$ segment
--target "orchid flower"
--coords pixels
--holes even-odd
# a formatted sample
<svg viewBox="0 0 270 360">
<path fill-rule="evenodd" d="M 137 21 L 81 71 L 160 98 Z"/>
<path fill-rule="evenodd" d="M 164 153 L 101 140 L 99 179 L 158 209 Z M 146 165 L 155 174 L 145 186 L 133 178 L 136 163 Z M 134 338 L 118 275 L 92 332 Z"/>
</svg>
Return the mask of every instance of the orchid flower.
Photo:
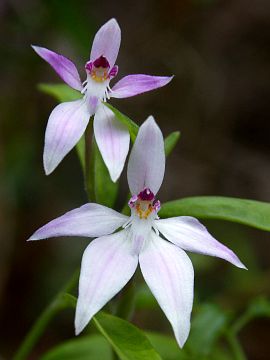
<svg viewBox="0 0 270 360">
<path fill-rule="evenodd" d="M 101 27 L 95 36 L 90 55 L 90 60 L 85 63 L 86 79 L 82 84 L 76 67 L 73 62 L 65 57 L 43 47 L 33 46 L 33 48 L 38 55 L 50 64 L 60 77 L 72 88 L 81 92 L 84 97 L 80 100 L 62 103 L 53 110 L 49 118 L 45 136 L 45 142 L 43 158 L 45 173 L 49 175 L 76 144 L 83 134 L 88 124 L 90 116 L 94 115 L 94 132 L 97 144 L 113 181 L 118 179 L 123 169 L 126 157 L 128 153 L 130 139 L 128 129 L 116 119 L 113 112 L 101 102 L 111 98 L 126 98 L 164 86 L 170 82 L 172 77 L 153 76 L 140 74 L 125 76 L 110 89 L 109 82 L 118 74 L 118 67 L 115 63 L 119 50 L 121 38 L 121 31 L 116 19 L 111 19 Z"/>
<path fill-rule="evenodd" d="M 166 219 L 159 219 L 157 215 L 161 205 L 156 196 L 164 177 L 165 163 L 164 143 L 162 133 L 151 115 L 140 128 L 128 162 L 128 182 L 132 196 L 129 202 L 131 213 L 129 217 L 101 205 L 89 203 L 71 211 L 45 225 L 35 232 L 29 240 L 38 240 L 51 237 L 66 236 L 83 236 L 96 238 L 88 246 L 83 254 L 79 285 L 79 293 L 76 310 L 75 323 L 76 334 L 80 333 L 96 313 L 114 296 L 123 288 L 133 275 L 139 263 L 144 278 L 149 287 L 172 326 L 177 342 L 181 348 L 184 344 L 190 331 L 190 319 L 193 301 L 193 291 L 194 275 L 192 263 L 184 250 L 222 258 L 240 268 L 246 268 L 231 250 L 214 239 L 197 219 L 187 216 L 183 216 Z"/>
</svg>

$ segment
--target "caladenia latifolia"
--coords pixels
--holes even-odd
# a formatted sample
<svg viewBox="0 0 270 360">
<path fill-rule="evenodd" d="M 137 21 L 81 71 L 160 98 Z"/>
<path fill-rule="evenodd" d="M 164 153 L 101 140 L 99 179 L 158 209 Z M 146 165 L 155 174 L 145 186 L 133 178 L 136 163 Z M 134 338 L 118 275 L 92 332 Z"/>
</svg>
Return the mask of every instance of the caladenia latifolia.
<svg viewBox="0 0 270 360">
<path fill-rule="evenodd" d="M 48 93 L 53 94 L 62 103 L 55 108 L 50 117 L 45 136 L 44 165 L 47 174 L 51 172 L 79 140 L 88 125 L 90 131 L 89 117 L 95 113 L 93 128 L 95 141 L 85 136 L 85 154 L 91 148 L 91 156 L 83 156 L 78 152 L 84 175 L 91 184 L 91 192 L 87 187 L 89 203 L 70 211 L 37 230 L 28 240 L 32 241 L 62 236 L 78 236 L 94 238 L 85 249 L 80 270 L 78 299 L 70 294 L 77 288 L 78 278 L 77 272 L 56 296 L 37 320 L 14 356 L 15 360 L 25 360 L 53 318 L 65 308 L 75 309 L 75 333 L 79 336 L 51 350 L 43 356 L 41 360 L 77 359 L 112 360 L 116 355 L 122 360 L 179 360 L 195 359 L 226 360 L 231 359 L 244 360 L 245 356 L 236 335 L 249 320 L 270 310 L 270 305 L 263 299 L 255 300 L 242 315 L 233 317 L 213 304 L 195 305 L 196 311 L 191 315 L 194 292 L 194 281 L 193 266 L 185 251 L 218 257 L 227 261 L 239 268 L 246 269 L 234 252 L 216 240 L 196 218 L 225 220 L 251 226 L 263 230 L 270 231 L 270 204 L 251 200 L 213 196 L 192 197 L 161 203 L 157 198 L 165 173 L 165 158 L 173 149 L 179 138 L 179 133 L 173 133 L 164 139 L 160 129 L 152 115 L 139 127 L 131 120 L 112 106 L 104 103 L 111 97 L 129 97 L 165 85 L 170 81 L 171 77 L 154 77 L 146 75 L 128 75 L 110 89 L 109 82 L 118 72 L 115 62 L 120 44 L 120 29 L 114 18 L 103 26 L 95 36 L 90 58 L 85 67 L 87 78 L 86 82 L 82 84 L 74 64 L 64 57 L 44 48 L 34 47 L 35 51 L 48 62 L 71 88 L 79 91 L 77 95 L 68 86 L 48 85 L 41 87 Z M 148 311 L 157 310 L 155 299 L 171 324 L 176 341 L 167 335 L 141 330 L 127 320 L 137 310 L 141 288 L 133 276 L 138 266 L 150 291 L 144 289 L 148 297 L 144 305 L 148 310 L 150 298 L 152 308 Z M 128 151 L 130 137 L 134 144 L 130 153 L 127 170 L 127 177 L 130 194 L 122 213 L 113 209 L 115 197 L 115 182 L 121 174 Z M 109 301 L 111 314 L 100 311 Z M 232 267 L 234 274 L 246 274 Z M 121 290 L 121 297 L 113 297 Z M 91 323 L 97 328 L 95 334 Z M 223 354 L 224 344 L 228 347 Z"/>
<path fill-rule="evenodd" d="M 60 104 L 53 110 L 49 118 L 45 136 L 45 142 L 43 159 L 45 171 L 47 175 L 53 171 L 67 154 L 77 143 L 85 131 L 91 116 L 94 115 L 94 131 L 97 144 L 113 181 L 117 180 L 122 172 L 129 147 L 129 132 L 125 125 L 119 122 L 112 111 L 101 102 L 113 98 L 128 98 L 164 86 L 170 82 L 172 77 L 153 76 L 141 74 L 129 75 L 121 79 L 111 89 L 110 82 L 118 73 L 118 67 L 115 63 L 120 46 L 121 38 L 120 27 L 115 19 L 111 19 L 99 29 L 94 39 L 90 55 L 90 60 L 85 63 L 86 80 L 82 82 L 76 67 L 73 62 L 65 57 L 43 47 L 33 46 L 38 55 L 48 62 L 65 82 L 72 88 L 78 91 L 83 95 L 82 99 Z"/>
<path fill-rule="evenodd" d="M 128 162 L 128 180 L 130 191 L 132 195 L 128 203 L 131 210 L 131 216 L 129 217 L 93 202 L 71 211 L 47 224 L 35 232 L 28 240 L 37 240 L 60 236 L 79 236 L 96 237 L 85 250 L 82 261 L 79 285 L 79 295 L 76 309 L 75 324 L 75 330 L 77 335 L 82 331 L 94 315 L 114 296 L 123 288 L 133 275 L 139 263 L 143 276 L 145 280 L 171 324 L 177 341 L 181 348 L 184 344 L 190 331 L 190 317 L 193 300 L 193 286 L 194 278 L 192 264 L 184 250 L 192 251 L 222 258 L 241 268 L 246 268 L 233 252 L 213 238 L 199 221 L 191 217 L 184 216 L 167 219 L 159 219 L 158 215 L 161 205 L 156 196 L 163 180 L 165 168 L 165 154 L 163 136 L 153 117 L 149 117 L 140 128 Z"/>
</svg>

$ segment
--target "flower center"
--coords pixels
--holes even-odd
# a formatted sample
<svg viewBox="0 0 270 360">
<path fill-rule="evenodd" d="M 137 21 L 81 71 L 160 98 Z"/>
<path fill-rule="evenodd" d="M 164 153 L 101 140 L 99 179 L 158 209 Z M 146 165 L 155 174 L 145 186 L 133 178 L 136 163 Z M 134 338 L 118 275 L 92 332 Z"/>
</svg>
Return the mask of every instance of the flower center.
<svg viewBox="0 0 270 360">
<path fill-rule="evenodd" d="M 146 188 L 137 195 L 133 195 L 130 200 L 128 204 L 130 208 L 134 210 L 135 214 L 141 219 L 146 219 L 152 214 L 156 214 L 160 209 L 160 201 L 156 199 L 153 193 L 149 188 Z"/>
<path fill-rule="evenodd" d="M 95 80 L 97 82 L 103 82 L 108 79 L 109 75 L 108 73 L 110 66 L 110 65 L 108 61 L 105 56 L 100 56 L 99 58 L 92 62 L 91 61 L 87 62 L 85 68 L 89 73 L 93 80 Z"/>
</svg>

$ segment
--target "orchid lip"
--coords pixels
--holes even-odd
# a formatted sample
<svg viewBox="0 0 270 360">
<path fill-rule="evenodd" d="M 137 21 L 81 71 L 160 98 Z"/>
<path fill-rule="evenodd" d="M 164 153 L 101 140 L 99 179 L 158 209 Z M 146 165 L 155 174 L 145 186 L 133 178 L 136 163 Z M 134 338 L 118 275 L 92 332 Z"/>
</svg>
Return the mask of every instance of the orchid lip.
<svg viewBox="0 0 270 360">
<path fill-rule="evenodd" d="M 87 72 L 91 77 L 91 78 L 97 82 L 103 82 L 109 78 L 110 76 L 109 72 L 110 66 L 110 65 L 107 59 L 103 55 L 93 61 L 88 61 L 85 66 L 85 68 Z"/>
<path fill-rule="evenodd" d="M 154 213 L 155 214 L 160 210 L 161 204 L 160 206 L 160 201 L 156 199 L 154 193 L 148 188 L 143 189 L 138 195 L 133 195 L 129 201 L 128 204 L 131 209 L 133 209 L 135 214 L 141 219 L 147 219 L 150 215 Z"/>
</svg>

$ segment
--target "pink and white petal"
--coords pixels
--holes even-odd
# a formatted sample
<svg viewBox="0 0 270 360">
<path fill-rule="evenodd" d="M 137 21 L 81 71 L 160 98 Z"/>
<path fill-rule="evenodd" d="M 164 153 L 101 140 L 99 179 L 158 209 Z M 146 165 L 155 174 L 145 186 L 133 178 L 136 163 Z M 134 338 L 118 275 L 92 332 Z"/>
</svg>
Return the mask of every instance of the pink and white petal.
<svg viewBox="0 0 270 360">
<path fill-rule="evenodd" d="M 59 217 L 53 220 L 36 231 L 28 240 L 39 240 L 53 237 L 68 236 L 97 237 L 110 234 L 122 226 L 128 219 L 128 217 L 104 206 L 94 203 L 88 203 L 80 207 L 70 211 Z"/>
<path fill-rule="evenodd" d="M 133 96 L 149 91 L 162 87 L 168 84 L 172 80 L 173 76 L 169 77 L 158 76 L 154 76 L 141 74 L 135 74 L 133 75 L 129 75 L 123 78 L 113 86 L 110 96 L 116 98 L 125 98 Z"/>
<path fill-rule="evenodd" d="M 75 321 L 75 330 L 77 335 L 82 331 L 94 315 L 113 297 L 123 288 L 133 275 L 138 265 L 138 256 L 131 254 L 131 245 L 128 234 L 128 230 L 123 230 L 115 234 L 98 238 L 91 242 L 83 254 L 79 284 L 79 293 L 76 310 Z"/>
<path fill-rule="evenodd" d="M 72 61 L 62 55 L 56 53 L 48 49 L 42 47 L 36 46 L 31 46 L 37 54 L 51 65 L 56 72 L 62 79 L 64 81 L 71 87 L 76 90 L 81 91 L 82 89 L 82 85 L 79 74 L 76 67 Z"/>
<path fill-rule="evenodd" d="M 143 276 L 151 291 L 157 300 L 161 308 L 172 325 L 176 339 L 181 348 L 186 341 L 190 330 L 190 317 L 192 309 L 193 298 L 194 273 L 192 264 L 189 258 L 184 251 L 170 243 L 162 239 L 154 233 L 148 243 L 139 256 L 139 262 Z"/>
<path fill-rule="evenodd" d="M 128 154 L 130 137 L 127 127 L 120 122 L 116 119 L 114 113 L 105 105 L 101 104 L 98 108 L 94 118 L 94 132 L 96 141 L 104 161 L 109 171 L 112 181 L 117 181 L 123 169 L 127 155 Z"/>
<path fill-rule="evenodd" d="M 231 250 L 216 240 L 198 220 L 192 217 L 185 216 L 159 220 L 154 221 L 157 228 L 169 241 L 183 249 L 189 251 L 217 257 L 221 258 L 231 263 L 240 268 L 246 269 L 246 268 L 232 250 Z"/>
<path fill-rule="evenodd" d="M 152 116 L 149 116 L 147 120 L 142 124 L 140 128 L 129 158 L 127 174 L 129 187 L 132 195 L 136 195 L 145 188 L 150 188 L 153 193 L 156 194 L 161 186 L 164 177 L 165 167 L 165 161 L 164 142 L 162 133 Z"/>
<path fill-rule="evenodd" d="M 53 172 L 58 165 L 67 154 L 76 144 L 84 133 L 89 121 L 89 113 L 86 104 L 84 100 L 77 100 L 75 101 L 62 103 L 55 107 L 50 116 L 48 122 L 45 135 L 45 142 L 43 158 L 45 173 L 48 175 Z"/>
<path fill-rule="evenodd" d="M 114 65 L 119 51 L 121 40 L 121 31 L 116 19 L 112 18 L 112 19 L 105 23 L 98 31 L 95 36 L 92 47 L 90 56 L 90 60 L 94 61 L 101 56 L 105 56 L 109 63 L 111 69 Z"/>
</svg>

